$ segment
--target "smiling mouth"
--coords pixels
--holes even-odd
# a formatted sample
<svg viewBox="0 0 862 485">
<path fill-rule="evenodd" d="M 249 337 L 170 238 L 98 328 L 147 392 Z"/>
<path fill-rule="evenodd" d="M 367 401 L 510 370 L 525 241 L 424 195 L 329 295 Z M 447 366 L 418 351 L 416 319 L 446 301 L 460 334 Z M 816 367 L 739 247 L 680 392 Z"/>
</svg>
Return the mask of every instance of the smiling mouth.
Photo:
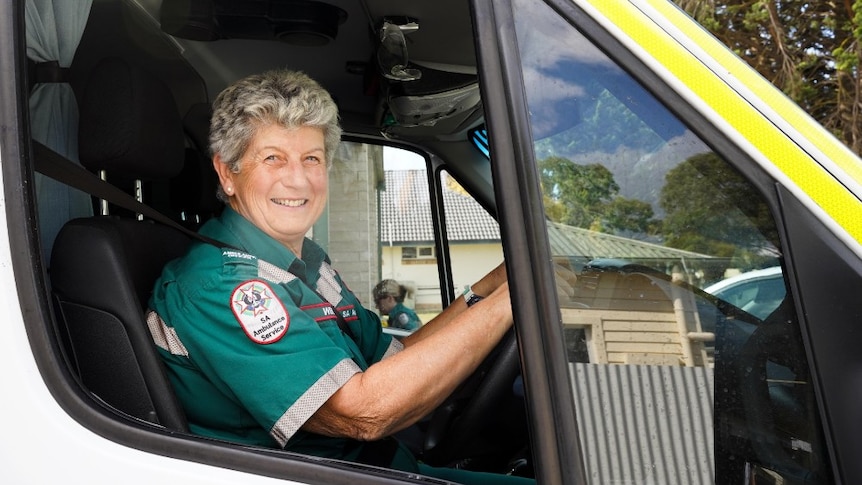
<svg viewBox="0 0 862 485">
<path fill-rule="evenodd" d="M 275 203 L 282 206 L 291 207 L 299 207 L 304 205 L 309 201 L 306 199 L 270 199 Z"/>
</svg>

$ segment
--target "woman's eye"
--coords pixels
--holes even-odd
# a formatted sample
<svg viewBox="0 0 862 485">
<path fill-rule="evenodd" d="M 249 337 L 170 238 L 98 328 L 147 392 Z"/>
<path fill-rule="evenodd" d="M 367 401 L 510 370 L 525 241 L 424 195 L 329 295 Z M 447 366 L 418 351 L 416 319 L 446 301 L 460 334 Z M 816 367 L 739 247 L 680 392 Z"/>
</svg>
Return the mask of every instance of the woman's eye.
<svg viewBox="0 0 862 485">
<path fill-rule="evenodd" d="M 287 159 L 279 155 L 269 155 L 262 158 L 262 163 L 272 166 L 279 166 L 284 165 L 288 163 Z M 319 165 L 324 162 L 321 157 L 315 156 L 307 156 L 301 160 L 303 164 L 309 166 L 314 166 Z"/>
<path fill-rule="evenodd" d="M 268 155 L 263 159 L 263 163 L 270 165 L 277 165 L 282 163 L 282 158 L 277 155 Z"/>
</svg>

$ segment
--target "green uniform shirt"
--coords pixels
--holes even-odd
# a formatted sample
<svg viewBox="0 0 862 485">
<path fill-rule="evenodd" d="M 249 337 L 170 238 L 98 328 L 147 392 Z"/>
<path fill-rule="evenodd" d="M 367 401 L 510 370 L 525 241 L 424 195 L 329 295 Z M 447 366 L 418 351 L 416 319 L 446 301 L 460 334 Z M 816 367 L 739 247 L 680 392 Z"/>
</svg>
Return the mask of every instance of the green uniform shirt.
<svg viewBox="0 0 862 485">
<path fill-rule="evenodd" d="M 349 440 L 320 436 L 298 429 L 335 392 L 356 373 L 401 350 L 401 343 L 382 332 L 378 316 L 362 306 L 333 269 L 323 249 L 306 238 L 300 258 L 228 207 L 220 217 L 207 222 L 199 232 L 238 249 L 222 248 L 196 241 L 185 256 L 168 264 L 155 285 L 147 323 L 167 366 L 169 377 L 185 410 L 193 433 L 252 445 L 275 446 L 317 456 L 356 460 L 365 444 Z M 390 467 L 416 472 L 415 458 L 401 445 Z M 345 333 L 339 326 L 337 314 L 350 330 Z"/>
<path fill-rule="evenodd" d="M 389 312 L 388 322 L 390 327 L 408 330 L 416 330 L 421 326 L 421 322 L 417 314 L 411 309 L 406 307 L 403 303 L 397 302 Z"/>
</svg>

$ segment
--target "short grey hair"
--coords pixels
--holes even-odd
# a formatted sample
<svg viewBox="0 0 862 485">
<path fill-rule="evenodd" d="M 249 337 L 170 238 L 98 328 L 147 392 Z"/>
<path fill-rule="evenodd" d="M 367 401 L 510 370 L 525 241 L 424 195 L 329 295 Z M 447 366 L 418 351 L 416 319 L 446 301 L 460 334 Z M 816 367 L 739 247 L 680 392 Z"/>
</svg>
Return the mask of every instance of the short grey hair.
<svg viewBox="0 0 862 485">
<path fill-rule="evenodd" d="M 329 166 L 339 144 L 342 132 L 339 122 L 338 109 L 330 94 L 317 82 L 302 72 L 283 69 L 279 69 L 249 76 L 234 83 L 221 92 L 214 102 L 209 135 L 210 151 L 214 157 L 217 153 L 232 172 L 237 173 L 241 170 L 241 158 L 249 146 L 259 127 L 266 125 L 275 124 L 285 128 L 316 127 L 323 129 L 326 161 Z M 220 200 L 227 203 L 227 198 L 219 184 L 217 195 Z"/>
</svg>

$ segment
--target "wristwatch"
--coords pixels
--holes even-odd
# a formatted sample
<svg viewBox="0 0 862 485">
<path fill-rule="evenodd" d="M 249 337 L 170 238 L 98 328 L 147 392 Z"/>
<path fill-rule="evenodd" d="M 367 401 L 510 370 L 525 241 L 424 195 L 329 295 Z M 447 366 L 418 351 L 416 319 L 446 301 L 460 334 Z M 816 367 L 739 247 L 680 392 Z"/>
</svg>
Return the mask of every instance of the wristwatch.
<svg viewBox="0 0 862 485">
<path fill-rule="evenodd" d="M 474 293 L 469 285 L 467 285 L 463 293 L 463 296 L 467 306 L 470 307 L 485 298 Z"/>
</svg>

